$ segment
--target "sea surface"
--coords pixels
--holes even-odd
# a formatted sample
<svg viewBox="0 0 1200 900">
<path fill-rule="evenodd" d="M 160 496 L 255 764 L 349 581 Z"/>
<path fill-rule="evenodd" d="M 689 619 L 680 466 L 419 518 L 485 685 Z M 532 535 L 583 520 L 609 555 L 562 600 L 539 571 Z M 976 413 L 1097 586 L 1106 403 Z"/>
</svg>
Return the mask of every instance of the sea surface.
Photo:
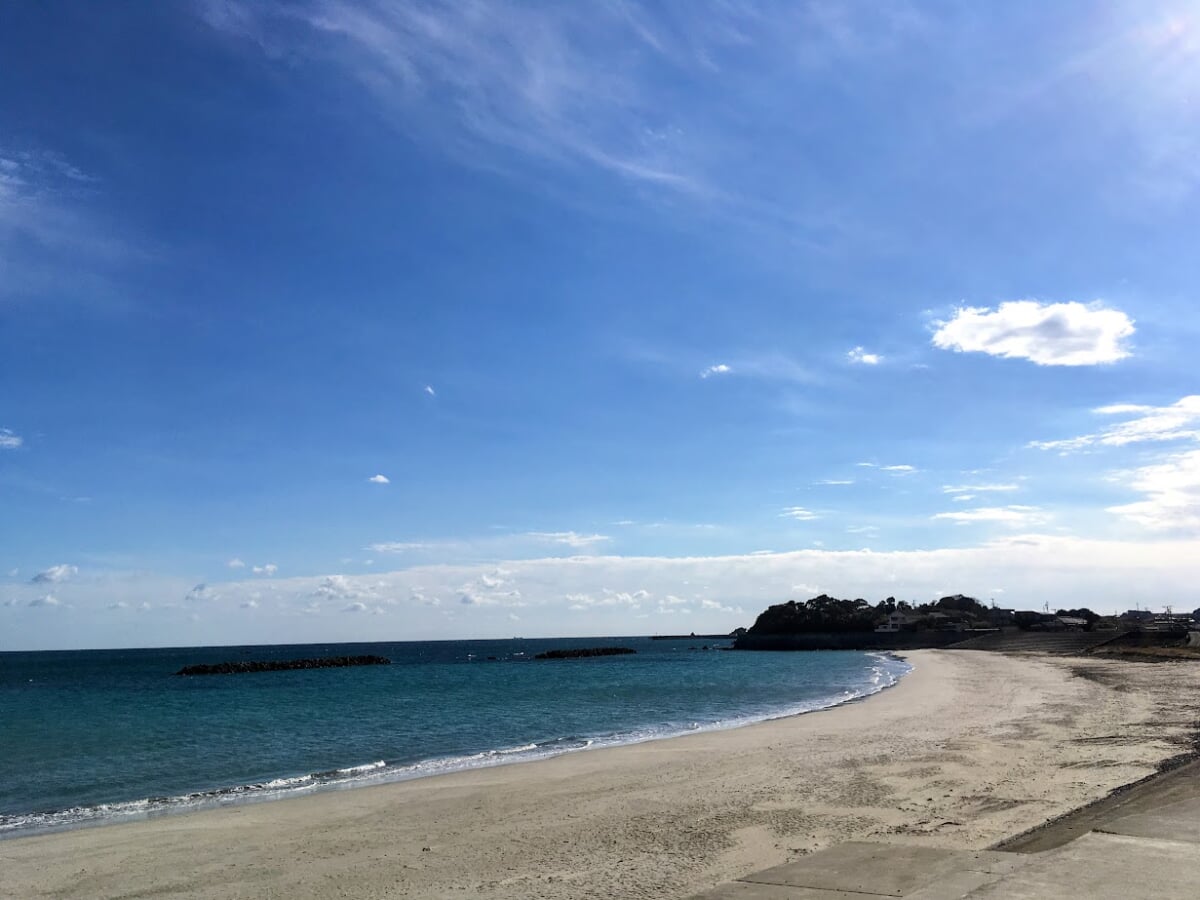
<svg viewBox="0 0 1200 900">
<path fill-rule="evenodd" d="M 0 653 L 0 837 L 161 815 L 172 812 L 429 775 L 730 727 L 821 709 L 870 695 L 895 683 L 910 667 L 894 657 L 856 652 L 721 652 L 729 640 L 612 638 L 426 642 Z M 393 665 L 179 678 L 173 674 L 184 665 L 235 660 L 269 660 L 376 653 L 391 658 Z M 625 645 L 637 655 L 555 661 L 533 661 L 543 649 Z"/>
</svg>

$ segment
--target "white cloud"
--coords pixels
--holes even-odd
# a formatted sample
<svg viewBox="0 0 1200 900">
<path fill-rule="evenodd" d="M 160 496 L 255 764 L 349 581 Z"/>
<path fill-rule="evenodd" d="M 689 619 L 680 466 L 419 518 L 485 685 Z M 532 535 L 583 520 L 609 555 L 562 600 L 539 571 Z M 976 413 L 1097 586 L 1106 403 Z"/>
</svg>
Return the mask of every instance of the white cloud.
<svg viewBox="0 0 1200 900">
<path fill-rule="evenodd" d="M 75 565 L 61 564 L 49 568 L 34 575 L 30 582 L 35 584 L 50 583 L 58 583 L 66 581 L 79 572 Z"/>
<path fill-rule="evenodd" d="M 511 637 L 510 611 L 522 613 L 522 632 L 529 637 L 565 634 L 610 635 L 638 631 L 639 616 L 663 609 L 691 609 L 688 631 L 721 633 L 746 624 L 770 604 L 827 591 L 834 596 L 923 600 L 958 592 L 986 598 L 994 585 L 1003 585 L 1015 605 L 1037 609 L 1046 601 L 1055 608 L 1085 605 L 1101 611 L 1123 610 L 1137 603 L 1157 609 L 1171 598 L 1190 596 L 1200 579 L 1200 557 L 1196 540 L 1157 536 L 1152 540 L 1094 540 L 1022 531 L 960 548 L 890 551 L 808 549 L 768 555 L 747 554 L 709 557 L 642 557 L 580 556 L 504 561 L 506 589 L 519 590 L 522 599 L 475 605 L 460 603 L 462 585 L 478 584 L 482 575 L 495 572 L 496 565 L 424 565 L 364 576 L 346 576 L 353 590 L 365 585 L 403 610 L 405 637 L 416 640 L 462 637 L 468 615 L 470 635 L 481 637 Z M 71 612 L 49 633 L 31 610 L 8 612 L 0 629 L 0 648 L 130 646 L 132 639 L 149 646 L 176 646 L 200 640 L 217 644 L 377 639 L 370 612 L 382 602 L 364 596 L 325 602 L 313 593 L 330 576 L 283 578 L 267 584 L 250 578 L 222 583 L 199 629 L 185 618 L 195 607 L 158 603 L 158 598 L 184 595 L 188 585 L 152 575 L 131 579 L 99 575 L 67 584 L 53 592 Z M 4 595 L 23 607 L 46 591 L 23 584 L 6 586 Z M 135 622 L 106 608 L 119 595 L 133 609 L 154 609 Z M 240 606 L 269 589 L 269 598 L 251 615 Z M 341 614 L 343 607 L 358 600 L 369 607 L 367 615 Z M 702 598 L 746 612 L 731 614 L 703 608 Z M 598 601 L 581 611 L 570 608 L 582 597 Z"/>
<path fill-rule="evenodd" d="M 1031 442 L 1029 446 L 1040 449 L 1068 452 L 1095 445 L 1116 447 L 1139 443 L 1191 439 L 1200 439 L 1200 395 L 1188 395 L 1169 406 L 1162 407 L 1128 404 L 1117 404 L 1096 408 L 1093 412 L 1098 415 L 1127 417 L 1122 421 L 1098 432 L 1069 439 Z"/>
<path fill-rule="evenodd" d="M 0 450 L 12 450 L 20 448 L 23 444 L 23 438 L 7 428 L 0 428 Z"/>
<path fill-rule="evenodd" d="M 806 508 L 798 506 L 784 508 L 779 515 L 784 518 L 788 518 L 799 521 L 811 521 L 819 518 L 818 514 Z"/>
<path fill-rule="evenodd" d="M 700 378 L 706 379 L 715 375 L 723 375 L 732 373 L 732 368 L 728 365 L 724 363 L 711 365 L 700 372 Z"/>
<path fill-rule="evenodd" d="M 240 602 L 240 608 L 249 609 L 257 608 L 259 604 L 258 600 L 254 598 L 250 598 Z"/>
<path fill-rule="evenodd" d="M 124 609 L 128 608 L 128 603 L 122 600 L 119 600 L 112 603 L 108 604 L 108 609 L 113 610 L 117 610 Z"/>
<path fill-rule="evenodd" d="M 355 601 L 343 607 L 343 611 L 355 613 L 367 611 L 368 608 L 366 604 L 360 601 Z"/>
<path fill-rule="evenodd" d="M 226 565 L 231 569 L 240 569 L 245 568 L 246 564 L 239 558 L 236 557 L 229 560 Z"/>
<path fill-rule="evenodd" d="M 377 474 L 366 479 L 370 482 L 376 484 L 390 484 L 390 479 L 382 474 Z"/>
<path fill-rule="evenodd" d="M 1139 468 L 1126 475 L 1131 488 L 1146 495 L 1145 499 L 1132 503 L 1110 507 L 1108 511 L 1148 528 L 1159 530 L 1179 530 L 1200 531 L 1200 450 L 1192 450 L 1171 456 L 1158 463 Z"/>
<path fill-rule="evenodd" d="M 915 473 L 917 470 L 914 466 L 905 464 L 898 464 L 896 465 L 888 465 L 880 467 L 882 471 L 885 471 L 897 475 L 906 475 Z"/>
<path fill-rule="evenodd" d="M 60 601 L 53 594 L 46 594 L 31 600 L 28 605 L 31 607 L 56 607 L 61 605 Z"/>
<path fill-rule="evenodd" d="M 984 507 L 966 510 L 939 513 L 931 517 L 936 520 L 949 520 L 959 524 L 982 523 L 998 523 L 1013 526 L 1025 526 L 1044 523 L 1048 518 L 1045 512 L 1038 507 L 1021 505 L 1010 505 L 1002 507 Z"/>
<path fill-rule="evenodd" d="M 848 361 L 853 364 L 876 365 L 882 361 L 882 357 L 877 354 L 867 352 L 862 346 L 856 346 L 846 353 Z"/>
<path fill-rule="evenodd" d="M 273 576 L 278 572 L 278 566 L 272 563 L 268 563 L 261 566 L 253 566 L 251 570 L 254 575 Z"/>
<path fill-rule="evenodd" d="M 1092 365 L 1115 362 L 1130 355 L 1124 341 L 1135 332 L 1133 321 L 1123 312 L 1094 304 L 1074 302 L 1043 304 L 1035 300 L 1002 302 L 996 310 L 985 308 L 959 308 L 949 321 L 940 322 L 932 340 L 935 347 L 960 352 L 980 352 L 999 357 L 1027 359 L 1039 365 L 1070 366 Z"/>
<path fill-rule="evenodd" d="M 855 483 L 853 479 L 824 479 L 814 482 L 814 485 L 825 486 L 840 486 L 851 485 Z"/>
<path fill-rule="evenodd" d="M 394 541 L 392 542 L 382 542 L 371 544 L 369 548 L 375 552 L 387 554 L 398 554 L 416 551 L 422 551 L 432 549 L 436 545 L 426 542 L 408 542 Z"/>
<path fill-rule="evenodd" d="M 527 532 L 524 536 L 537 541 L 568 546 L 578 549 L 586 549 L 611 540 L 608 536 L 597 534 L 580 534 L 573 531 L 565 532 Z"/>
<path fill-rule="evenodd" d="M 426 384 L 423 389 L 424 393 L 431 397 L 436 397 L 436 392 L 433 386 Z"/>
<path fill-rule="evenodd" d="M 977 498 L 975 494 L 958 494 L 951 497 L 952 502 L 968 502 Z"/>
<path fill-rule="evenodd" d="M 989 483 L 987 484 L 961 485 L 943 485 L 943 492 L 949 494 L 977 493 L 990 492 L 1009 492 L 1019 490 L 1019 485 L 1012 483 Z"/>
</svg>

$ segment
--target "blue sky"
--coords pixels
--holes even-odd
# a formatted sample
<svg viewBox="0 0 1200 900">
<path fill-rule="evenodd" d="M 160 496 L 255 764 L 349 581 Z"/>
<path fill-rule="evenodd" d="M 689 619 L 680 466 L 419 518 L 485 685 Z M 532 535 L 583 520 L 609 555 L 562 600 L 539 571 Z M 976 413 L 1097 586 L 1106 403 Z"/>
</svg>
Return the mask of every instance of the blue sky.
<svg viewBox="0 0 1200 900">
<path fill-rule="evenodd" d="M 1034 4 L 359 2 L 217 0 L 166 4 L 6 4 L 0 19 L 0 648 L 706 631 L 748 624 L 766 604 L 818 593 L 925 600 L 957 590 L 1013 606 L 1200 607 L 1200 386 L 1197 375 L 1200 191 L 1200 4 L 1184 2 Z"/>
</svg>

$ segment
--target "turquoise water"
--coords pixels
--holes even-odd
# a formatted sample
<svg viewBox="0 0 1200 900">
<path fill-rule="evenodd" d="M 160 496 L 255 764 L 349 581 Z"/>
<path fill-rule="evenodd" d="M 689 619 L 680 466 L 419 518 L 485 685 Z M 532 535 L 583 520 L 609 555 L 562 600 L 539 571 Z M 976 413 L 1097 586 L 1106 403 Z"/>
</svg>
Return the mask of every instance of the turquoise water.
<svg viewBox="0 0 1200 900">
<path fill-rule="evenodd" d="M 703 651 L 705 640 L 572 639 L 393 643 L 18 653 L 0 653 L 0 837 L 18 834 L 432 774 L 739 725 L 823 708 L 871 694 L 894 683 L 909 667 L 895 658 L 855 652 L 780 653 Z M 172 676 L 182 665 L 240 659 L 280 659 L 369 653 L 390 657 L 393 665 L 184 678 Z M 561 661 L 533 661 L 532 656 L 547 648 L 611 645 L 632 647 L 637 655 Z"/>
</svg>

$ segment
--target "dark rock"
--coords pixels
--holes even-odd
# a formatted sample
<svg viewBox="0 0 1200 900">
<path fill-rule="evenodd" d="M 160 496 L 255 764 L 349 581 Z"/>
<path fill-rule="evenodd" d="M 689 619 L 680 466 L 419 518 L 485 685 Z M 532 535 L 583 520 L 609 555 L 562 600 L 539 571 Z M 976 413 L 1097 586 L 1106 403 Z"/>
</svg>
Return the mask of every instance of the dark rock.
<svg viewBox="0 0 1200 900">
<path fill-rule="evenodd" d="M 558 649 L 543 652 L 536 655 L 534 659 L 568 659 L 620 655 L 633 654 L 638 652 L 634 649 L 619 647 L 600 647 L 598 648 Z"/>
<path fill-rule="evenodd" d="M 216 664 L 202 664 L 183 667 L 174 674 L 183 676 L 200 675 L 239 674 L 255 672 L 313 669 L 373 665 L 388 665 L 392 661 L 386 657 L 370 655 L 361 655 L 289 660 L 223 662 Z"/>
</svg>

